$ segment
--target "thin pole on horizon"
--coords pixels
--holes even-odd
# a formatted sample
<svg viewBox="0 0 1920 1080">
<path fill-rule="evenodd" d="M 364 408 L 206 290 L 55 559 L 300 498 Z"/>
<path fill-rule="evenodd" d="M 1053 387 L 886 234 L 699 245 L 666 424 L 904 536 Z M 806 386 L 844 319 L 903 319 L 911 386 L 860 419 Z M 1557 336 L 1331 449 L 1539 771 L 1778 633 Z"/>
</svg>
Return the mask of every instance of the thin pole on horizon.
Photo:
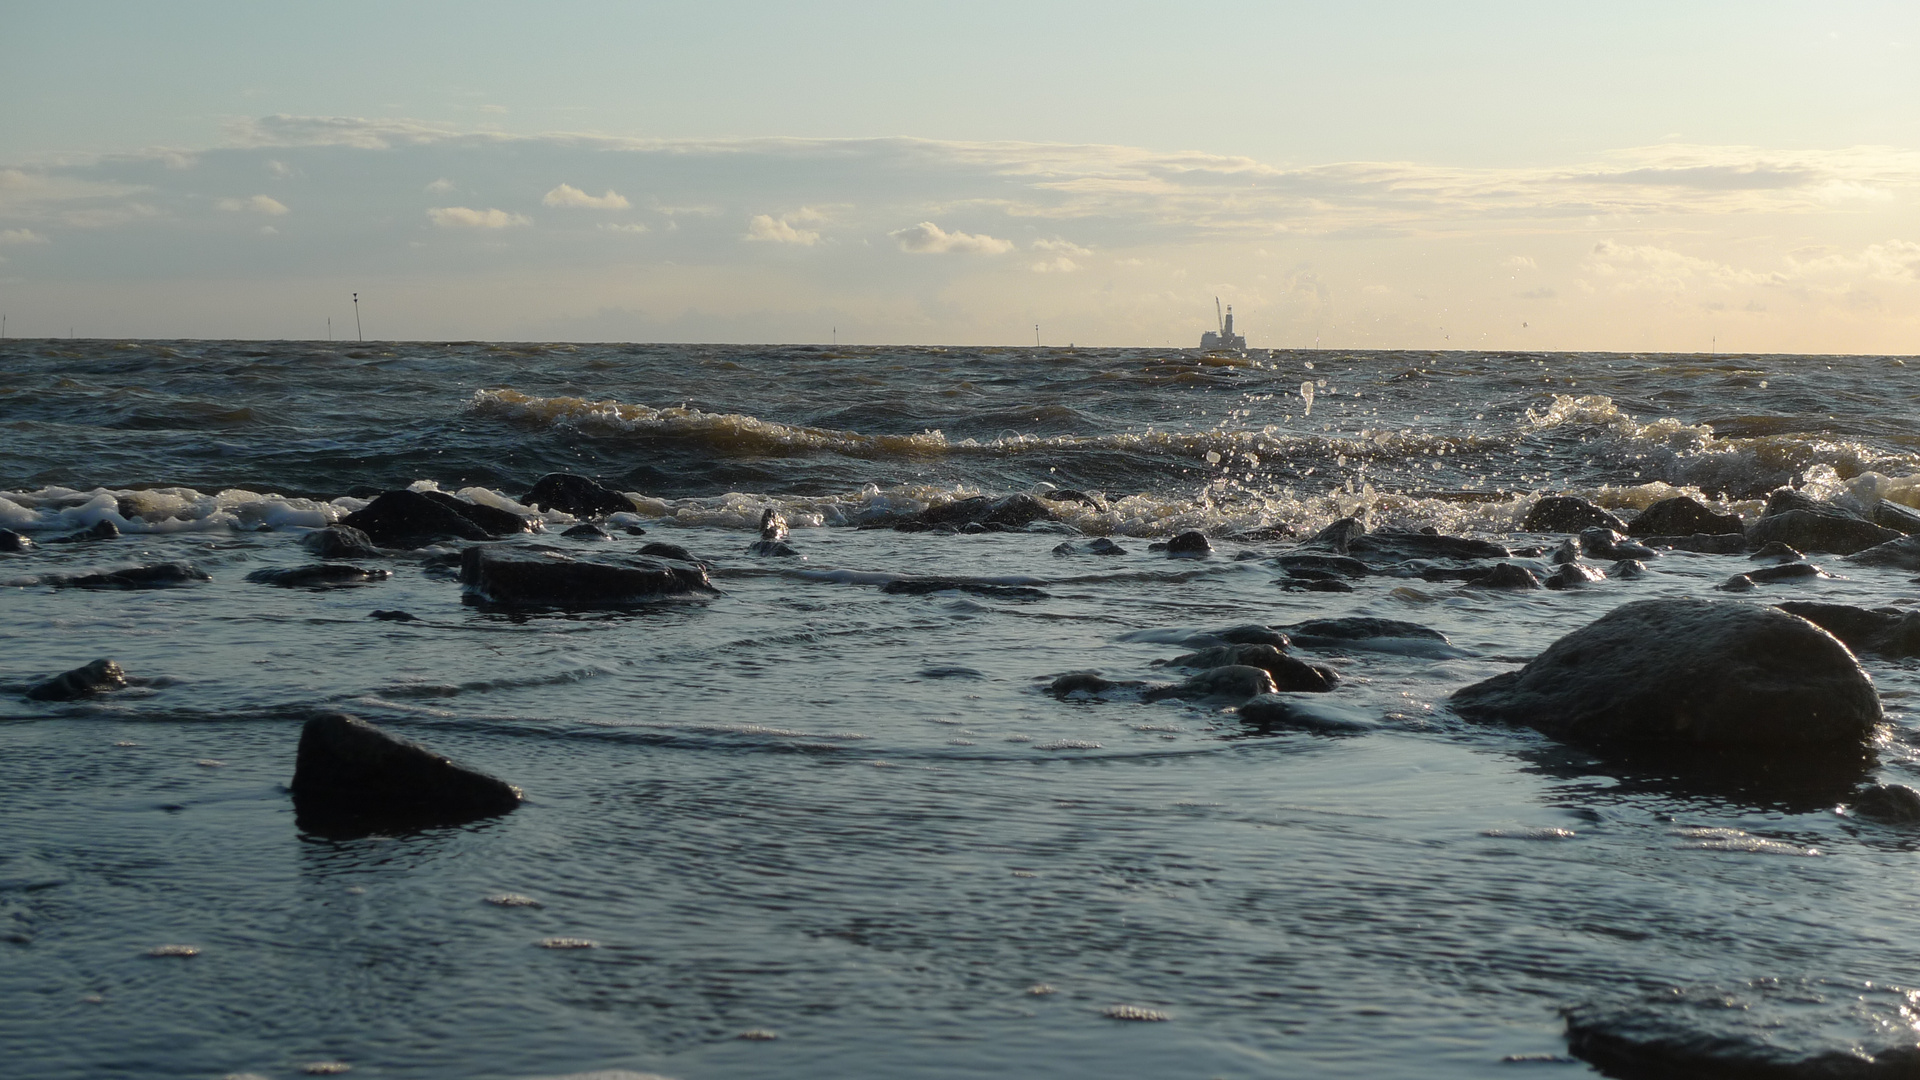
<svg viewBox="0 0 1920 1080">
<path fill-rule="evenodd" d="M 1036 344 L 1036 348 L 1041 347 L 1040 327 L 1038 323 L 1035 324 Z"/>
<path fill-rule="evenodd" d="M 331 321 L 330 316 L 327 319 L 327 330 L 329 343 L 333 341 L 333 336 L 331 328 Z"/>
<path fill-rule="evenodd" d="M 354 311 L 356 319 L 356 328 L 357 338 L 360 342 L 364 342 L 364 335 L 361 328 L 360 317 L 358 311 L 358 300 L 357 291 L 352 294 L 353 299 Z"/>
</svg>

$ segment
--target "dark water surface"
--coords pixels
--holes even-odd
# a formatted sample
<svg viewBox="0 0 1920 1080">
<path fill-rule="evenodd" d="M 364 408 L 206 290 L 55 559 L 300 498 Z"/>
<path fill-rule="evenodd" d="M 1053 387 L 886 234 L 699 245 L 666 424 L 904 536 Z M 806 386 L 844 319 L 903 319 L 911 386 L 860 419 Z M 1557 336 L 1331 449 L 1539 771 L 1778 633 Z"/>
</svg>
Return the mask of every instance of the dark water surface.
<svg viewBox="0 0 1920 1080">
<path fill-rule="evenodd" d="M 1867 357 L 1285 352 L 1214 360 L 1162 351 L 14 341 L 0 343 L 0 525 L 41 541 L 0 572 L 0 1075 L 44 1078 L 292 1076 L 333 1063 L 364 1077 L 553 1077 L 616 1069 L 674 1077 L 1577 1076 L 1562 1010 L 1618 1010 L 1808 1053 L 1920 1043 L 1920 833 L 1845 812 L 1852 786 L 1812 778 L 1762 785 L 1600 761 L 1533 734 L 1464 724 L 1443 700 L 1631 599 L 1700 595 L 1752 565 L 1744 555 L 1667 554 L 1643 577 L 1574 591 L 1501 594 L 1425 580 L 1367 577 L 1349 594 L 1283 591 L 1266 557 L 1339 516 L 1538 545 L 1517 523 L 1540 493 L 1572 492 L 1628 515 L 1683 490 L 1751 516 L 1781 483 L 1847 504 L 1920 503 L 1920 383 L 1903 360 Z M 507 507 L 554 469 L 591 474 L 637 499 L 627 523 L 712 561 L 719 597 L 622 613 L 511 615 L 474 608 L 422 552 L 384 559 L 390 580 L 318 593 L 249 583 L 250 571 L 310 562 L 296 541 L 387 488 L 426 484 Z M 1179 631 L 1346 615 L 1407 619 L 1446 633 L 1459 655 L 1301 650 L 1345 678 L 1330 700 L 1379 726 L 1353 738 L 1264 730 L 1206 704 L 1057 701 L 1039 689 L 1067 670 L 1167 681 Z M 301 722 L 324 708 L 353 712 L 523 786 L 528 802 L 513 815 L 463 827 L 339 841 L 300 832 L 286 790 Z M 1046 486 L 1089 492 L 1053 530 L 939 535 L 853 528 L 875 514 Z M 1920 785 L 1915 661 L 1865 659 L 1890 716 L 1869 778 Z M 1750 599 L 1920 605 L 1912 573 L 1819 560 L 1840 577 L 1766 586 Z M 182 588 L 105 593 L 56 587 L 59 576 L 176 559 L 213 579 Z M 107 655 L 144 684 L 75 704 L 26 701 L 31 683 Z M 881 592 L 894 577 L 939 573 L 1038 587 L 1040 598 Z M 801 560 L 748 557 L 753 525 L 769 505 L 787 513 Z M 1171 561 L 1147 543 L 1193 527 L 1215 536 L 1211 558 Z M 1125 556 L 1055 555 L 1074 530 L 1118 539 Z M 555 513 L 535 542 L 616 551 L 643 541 L 563 541 Z M 105 519 L 125 535 L 95 544 L 48 541 Z"/>
</svg>

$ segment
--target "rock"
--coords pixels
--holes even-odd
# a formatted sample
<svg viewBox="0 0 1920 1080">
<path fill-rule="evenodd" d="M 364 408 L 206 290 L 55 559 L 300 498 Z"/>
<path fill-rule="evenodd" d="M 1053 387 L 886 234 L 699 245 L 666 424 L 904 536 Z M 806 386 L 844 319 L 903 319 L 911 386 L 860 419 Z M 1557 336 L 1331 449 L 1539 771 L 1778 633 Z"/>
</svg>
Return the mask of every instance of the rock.
<svg viewBox="0 0 1920 1080">
<path fill-rule="evenodd" d="M 1165 549 L 1168 556 L 1174 558 L 1189 558 L 1202 557 L 1211 553 L 1212 547 L 1206 536 L 1199 531 L 1184 531 L 1168 541 Z"/>
<path fill-rule="evenodd" d="M 1320 548 L 1344 555 L 1348 553 L 1353 540 L 1365 534 L 1366 528 L 1354 517 L 1346 517 L 1335 521 L 1324 527 L 1302 544 L 1302 548 Z"/>
<path fill-rule="evenodd" d="M 1752 591 L 1758 587 L 1752 578 L 1745 575 L 1733 575 L 1714 588 L 1719 591 L 1736 593 Z"/>
<path fill-rule="evenodd" d="M 1579 538 L 1580 545 L 1585 554 L 1598 559 L 1643 559 L 1657 558 L 1658 554 L 1652 547 L 1631 541 L 1609 529 L 1594 528 L 1582 531 Z"/>
<path fill-rule="evenodd" d="M 382 493 L 366 507 L 342 519 L 341 525 L 360 530 L 373 543 L 386 548 L 417 548 L 448 540 L 485 541 L 497 535 L 460 508 L 477 506 L 443 494 L 437 500 L 424 493 L 399 488 Z"/>
<path fill-rule="evenodd" d="M 1108 680 L 1092 672 L 1076 672 L 1063 675 L 1053 680 L 1046 689 L 1047 693 L 1062 699 L 1076 695 L 1097 697 L 1119 690 L 1138 688 L 1146 684 L 1138 681 L 1120 681 Z"/>
<path fill-rule="evenodd" d="M 1037 588 L 994 581 L 952 577 L 928 577 L 924 578 L 903 578 L 889 582 L 882 587 L 882 593 L 897 595 L 923 595 L 940 592 L 955 591 L 1002 599 L 1047 599 L 1049 594 Z"/>
<path fill-rule="evenodd" d="M 1348 577 L 1366 577 L 1371 571 L 1365 562 L 1348 556 L 1296 551 L 1281 555 L 1271 560 L 1271 565 L 1287 570 L 1291 574 L 1301 576 L 1303 571 L 1318 571 Z"/>
<path fill-rule="evenodd" d="M 1790 601 L 1775 605 L 1779 609 L 1812 622 L 1834 635 L 1856 653 L 1868 652 L 1891 657 L 1920 657 L 1920 612 L 1891 607 L 1867 609 L 1841 604 L 1800 601 Z"/>
<path fill-rule="evenodd" d="M 543 526 L 538 522 L 513 512 L 485 504 L 471 501 L 436 490 L 426 490 L 417 493 L 447 509 L 463 516 L 494 536 L 504 536 L 522 532 L 538 531 Z"/>
<path fill-rule="evenodd" d="M 1334 578 L 1305 579 L 1290 577 L 1277 580 L 1276 584 L 1290 591 L 1305 591 L 1350 593 L 1355 591 L 1354 586 L 1343 580 Z"/>
<path fill-rule="evenodd" d="M 1551 563 L 1557 566 L 1578 562 L 1583 553 L 1581 544 L 1575 540 L 1569 539 L 1563 541 L 1549 553 L 1548 558 Z"/>
<path fill-rule="evenodd" d="M 1123 555 L 1127 553 L 1125 548 L 1109 538 L 1099 537 L 1090 542 L 1088 546 L 1088 551 L 1093 554 L 1106 556 L 1117 555 Z"/>
<path fill-rule="evenodd" d="M 1465 584 L 1482 588 L 1518 590 L 1532 590 L 1542 588 L 1542 582 L 1531 570 L 1510 561 L 1493 564 L 1491 569 L 1481 575 L 1467 580 Z"/>
<path fill-rule="evenodd" d="M 349 526 L 334 525 L 307 534 L 301 538 L 300 543 L 303 548 L 323 560 L 335 560 L 373 558 L 380 557 L 381 553 L 364 531 Z"/>
<path fill-rule="evenodd" d="M 1563 741 L 1592 746 L 1627 744 L 1735 746 L 1756 749 L 1862 744 L 1883 715 L 1871 681 L 1842 642 L 1805 619 L 1756 605 L 1684 598 L 1632 602 L 1562 638 L 1522 668 L 1461 689 L 1450 698 L 1455 711 L 1468 719 L 1533 727 Z"/>
<path fill-rule="evenodd" d="M 637 537 L 647 535 L 647 531 L 643 528 L 639 526 L 628 525 L 623 527 L 623 531 L 628 535 Z"/>
<path fill-rule="evenodd" d="M 1272 676 L 1263 668 L 1244 665 L 1218 667 L 1204 671 L 1178 684 L 1152 689 L 1143 694 L 1143 700 L 1151 702 L 1169 699 L 1198 700 L 1230 700 L 1241 701 L 1261 695 L 1277 692 Z"/>
<path fill-rule="evenodd" d="M 1769 494 L 1762 516 L 1771 516 L 1791 510 L 1805 510 L 1817 512 L 1834 512 L 1857 517 L 1848 511 L 1816 499 L 1790 487 L 1782 487 Z"/>
<path fill-rule="evenodd" d="M 908 519 L 907 523 L 928 527 L 945 525 L 956 527 L 972 524 L 1003 529 L 1020 528 L 1037 521 L 1055 520 L 1056 515 L 1044 502 L 1030 494 L 1020 493 L 994 500 L 984 496 L 977 496 L 932 506 Z"/>
<path fill-rule="evenodd" d="M 317 564 L 301 567 L 260 569 L 246 575 L 247 581 L 284 588 L 307 588 L 316 590 L 364 585 L 391 577 L 391 571 L 384 569 L 369 569 L 347 564 Z"/>
<path fill-rule="evenodd" d="M 336 713 L 313 717 L 302 728 L 291 787 L 299 827 L 316 832 L 354 832 L 454 824 L 508 813 L 520 805 L 521 790 L 500 779 L 453 762 L 419 744 L 390 734 L 358 718 Z"/>
<path fill-rule="evenodd" d="M 1895 530 L 1909 536 L 1920 534 L 1920 511 L 1902 504 L 1882 499 L 1866 515 L 1868 520 L 1877 525 Z"/>
<path fill-rule="evenodd" d="M 1887 567 L 1904 570 L 1920 570 L 1920 537 L 1907 536 L 1861 550 L 1847 557 L 1848 561 L 1857 565 Z"/>
<path fill-rule="evenodd" d="M 1192 669 L 1210 669 L 1238 666 L 1258 667 L 1268 672 L 1277 688 L 1284 691 L 1329 692 L 1336 688 L 1340 681 L 1337 672 L 1323 665 L 1310 664 L 1288 655 L 1271 644 L 1232 644 L 1202 650 L 1174 658 L 1169 665 Z"/>
<path fill-rule="evenodd" d="M 520 501 L 537 509 L 555 510 L 582 518 L 635 511 L 635 504 L 627 496 L 586 477 L 565 473 L 550 473 L 538 479 Z"/>
<path fill-rule="evenodd" d="M 1039 497 L 1049 502 L 1081 504 L 1099 510 L 1105 509 L 1104 503 L 1098 498 L 1085 492 L 1071 489 L 1054 489 L 1037 492 Z"/>
<path fill-rule="evenodd" d="M 1920 792 L 1909 786 L 1898 784 L 1873 784 L 1862 788 L 1856 795 L 1851 805 L 1852 812 L 1859 817 L 1890 824 L 1909 824 L 1920 822 Z"/>
<path fill-rule="evenodd" d="M 48 542 L 61 544 L 91 542 L 118 538 L 123 534 L 111 520 L 101 519 L 89 528 L 49 540 Z"/>
<path fill-rule="evenodd" d="M 123 688 L 129 684 L 124 670 L 113 660 L 103 658 L 49 679 L 30 688 L 25 695 L 31 701 L 70 701 L 95 694 Z"/>
<path fill-rule="evenodd" d="M 1510 549 L 1496 543 L 1468 538 L 1437 535 L 1432 533 L 1384 530 L 1355 537 L 1347 544 L 1348 551 L 1357 555 L 1372 555 L 1375 562 L 1385 558 L 1397 561 L 1411 559 L 1457 559 L 1464 560 L 1505 559 L 1511 557 Z"/>
<path fill-rule="evenodd" d="M 1242 720 L 1262 728 L 1291 728 L 1323 735 L 1354 735 L 1376 730 L 1382 725 L 1358 711 L 1325 703 L 1277 694 L 1256 696 L 1239 706 L 1237 712 Z"/>
<path fill-rule="evenodd" d="M 784 541 L 757 540 L 749 544 L 747 548 L 747 554 L 759 557 L 800 557 L 799 551 Z"/>
<path fill-rule="evenodd" d="M 1643 578 L 1649 573 L 1648 569 L 1644 563 L 1636 559 L 1624 559 L 1615 563 L 1606 573 L 1611 577 L 1626 580 L 1633 580 Z"/>
<path fill-rule="evenodd" d="M 1758 584 L 1797 580 L 1820 577 L 1831 577 L 1818 566 L 1803 562 L 1796 562 L 1784 564 L 1766 566 L 1745 572 L 1742 576 Z"/>
<path fill-rule="evenodd" d="M 507 608 L 576 610 L 622 608 L 664 599 L 683 599 L 717 594 L 702 566 L 687 564 L 677 565 L 637 556 L 618 562 L 578 560 L 553 552 L 513 553 L 499 548 L 472 546 L 462 551 L 460 579 L 469 598 Z"/>
<path fill-rule="evenodd" d="M 1789 545 L 1777 541 L 1773 541 L 1766 544 L 1749 556 L 1750 561 L 1783 563 L 1800 561 L 1804 554 Z"/>
<path fill-rule="evenodd" d="M 1651 536 L 1643 539 L 1647 546 L 1711 554 L 1735 554 L 1747 551 L 1750 547 L 1746 536 L 1731 534 L 1694 534 L 1686 536 Z"/>
<path fill-rule="evenodd" d="M 1702 534 L 1717 535 L 1744 533 L 1744 526 L 1739 514 L 1719 514 L 1697 500 L 1687 496 L 1679 496 L 1655 502 L 1629 523 L 1626 533 L 1638 537 Z"/>
<path fill-rule="evenodd" d="M 167 562 L 108 571 L 77 575 L 53 575 L 46 579 L 47 583 L 59 587 L 108 590 L 122 590 L 175 587 L 212 580 L 207 573 L 187 563 Z"/>
<path fill-rule="evenodd" d="M 759 522 L 760 540 L 774 542 L 789 540 L 789 529 L 787 520 L 776 510 L 770 507 L 764 510 Z"/>
<path fill-rule="evenodd" d="M 1755 522 L 1746 533 L 1747 542 L 1754 547 L 1777 541 L 1804 551 L 1816 551 L 1848 555 L 1901 538 L 1903 534 L 1834 509 L 1815 510 L 1792 509 L 1764 516 Z"/>
<path fill-rule="evenodd" d="M 564 538 L 591 541 L 613 541 L 613 535 L 599 526 L 591 523 L 581 523 L 565 530 L 560 534 Z"/>
<path fill-rule="evenodd" d="M 402 610 L 376 610 L 371 612 L 369 617 L 377 620 L 395 622 L 407 622 L 418 621 L 418 617 Z"/>
<path fill-rule="evenodd" d="M 1288 636 L 1268 626 L 1257 624 L 1244 624 L 1210 632 L 1205 636 L 1209 639 L 1229 644 L 1268 645 L 1283 651 L 1289 648 L 1291 643 Z"/>
<path fill-rule="evenodd" d="M 1521 526 L 1523 531 L 1534 532 L 1577 533 L 1589 528 L 1598 526 L 1625 534 L 1630 533 L 1629 527 L 1616 516 L 1587 500 L 1569 496 L 1550 496 L 1539 499 L 1529 510 Z"/>
<path fill-rule="evenodd" d="M 1544 588 L 1551 590 L 1577 589 L 1606 579 L 1606 574 L 1599 569 L 1575 561 L 1561 565 L 1543 581 Z"/>
<path fill-rule="evenodd" d="M 18 532 L 6 529 L 0 529 L 0 552 L 24 552 L 35 546 L 31 540 Z"/>
</svg>

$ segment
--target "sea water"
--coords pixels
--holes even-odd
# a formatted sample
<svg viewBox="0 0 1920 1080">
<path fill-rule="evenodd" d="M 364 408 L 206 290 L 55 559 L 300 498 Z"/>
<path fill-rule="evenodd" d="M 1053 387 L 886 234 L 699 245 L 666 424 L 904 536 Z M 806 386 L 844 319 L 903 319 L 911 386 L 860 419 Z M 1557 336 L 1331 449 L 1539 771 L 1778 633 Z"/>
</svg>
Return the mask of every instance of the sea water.
<svg viewBox="0 0 1920 1080">
<path fill-rule="evenodd" d="M 1583 495 L 1624 516 L 1680 492 L 1750 516 L 1783 484 L 1844 505 L 1920 504 L 1919 383 L 1901 358 L 1287 351 L 1220 358 L 1157 350 L 8 341 L 0 344 L 0 524 L 38 542 L 0 565 L 0 1075 L 28 1077 L 558 1077 L 1168 1077 L 1588 1075 L 1565 1039 L 1569 1009 L 1811 1053 L 1920 1043 L 1920 832 L 1861 820 L 1820 778 L 1747 784 L 1606 761 L 1529 732 L 1463 723 L 1445 699 L 1632 599 L 1702 595 L 1753 564 L 1743 555 L 1664 554 L 1645 577 L 1561 592 L 1499 593 L 1413 578 L 1367 577 L 1350 593 L 1288 591 L 1268 559 L 1337 517 L 1541 546 L 1519 523 L 1541 494 Z M 546 532 L 517 540 L 601 553 L 666 540 L 710 562 L 719 596 L 618 612 L 504 613 L 469 604 L 429 550 L 379 560 L 394 576 L 356 589 L 287 590 L 247 581 L 250 571 L 310 563 L 299 537 L 398 487 L 433 488 L 539 517 Z M 1181 639 L 1208 629 L 1354 615 L 1413 621 L 1448 635 L 1442 652 L 1296 651 L 1342 675 L 1329 701 L 1374 726 L 1347 738 L 1260 729 L 1220 705 L 1055 699 L 1041 691 L 1063 671 L 1169 682 Z M 350 712 L 523 787 L 519 811 L 464 826 L 341 840 L 301 832 L 286 789 L 303 720 L 328 710 Z M 1066 493 L 1057 522 L 1005 533 L 900 532 L 859 525 L 972 494 Z M 554 470 L 592 476 L 635 500 L 610 542 L 560 539 L 574 519 L 519 502 L 535 479 Z M 1920 604 L 1912 573 L 1820 559 L 1834 577 L 1763 586 L 1745 601 Z M 1889 714 L 1871 779 L 1917 784 L 1914 660 L 1864 659 Z M 136 685 L 71 704 L 27 701 L 25 688 L 100 656 L 118 660 Z M 192 563 L 212 579 L 176 588 L 108 592 L 60 587 L 68 575 L 167 561 Z M 887 594 L 886 581 L 937 575 L 1025 585 L 1041 595 Z M 790 522 L 795 559 L 747 554 L 765 508 Z M 1149 545 L 1190 528 L 1214 537 L 1210 557 L 1172 560 Z M 53 543 L 104 520 L 120 539 Z M 1091 536 L 1112 537 L 1125 554 L 1085 554 Z"/>
</svg>

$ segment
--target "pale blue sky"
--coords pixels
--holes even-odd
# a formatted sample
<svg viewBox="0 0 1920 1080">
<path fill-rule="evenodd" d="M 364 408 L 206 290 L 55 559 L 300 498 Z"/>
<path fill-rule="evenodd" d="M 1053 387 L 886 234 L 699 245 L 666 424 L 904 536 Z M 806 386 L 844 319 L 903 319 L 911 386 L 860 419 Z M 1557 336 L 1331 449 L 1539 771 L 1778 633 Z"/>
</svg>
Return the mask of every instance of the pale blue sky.
<svg viewBox="0 0 1920 1080">
<path fill-rule="evenodd" d="M 1081 341 L 1177 341 L 1195 335 L 1216 291 L 1237 299 L 1255 344 L 1295 344 L 1324 334 L 1353 345 L 1437 345 L 1681 348 L 1715 335 L 1747 348 L 1920 350 L 1913 292 L 1920 279 L 1920 5 L 1909 3 L 972 3 L 0 3 L 0 301 L 20 327 L 77 321 L 102 334 L 306 335 L 331 293 L 361 281 L 408 302 L 386 324 L 397 335 L 817 339 L 836 324 L 867 340 L 1002 341 L 1040 320 Z M 628 204 L 595 209 L 549 198 L 561 183 Z M 980 242 L 907 246 L 922 221 Z M 724 312 L 682 293 L 688 280 L 728 296 Z"/>
</svg>

